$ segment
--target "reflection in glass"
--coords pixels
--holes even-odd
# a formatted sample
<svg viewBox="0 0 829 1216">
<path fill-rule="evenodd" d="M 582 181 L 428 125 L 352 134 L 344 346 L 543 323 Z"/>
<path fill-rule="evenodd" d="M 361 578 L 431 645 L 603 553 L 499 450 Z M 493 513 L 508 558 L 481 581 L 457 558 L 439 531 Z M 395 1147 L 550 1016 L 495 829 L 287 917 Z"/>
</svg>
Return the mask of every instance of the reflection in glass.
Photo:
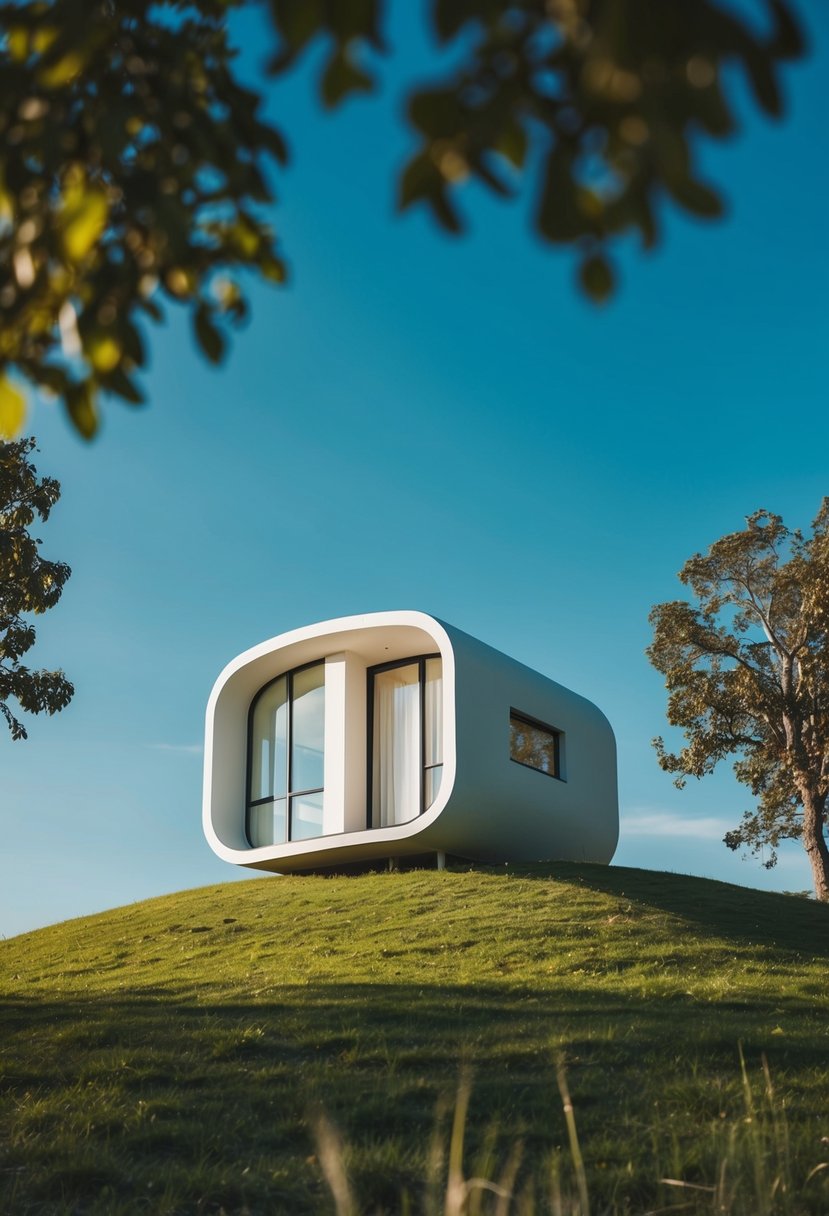
<svg viewBox="0 0 829 1216">
<path fill-rule="evenodd" d="M 262 802 L 249 808 L 248 833 L 251 844 L 256 847 L 286 842 L 286 800 L 282 798 L 275 801 Z"/>
<path fill-rule="evenodd" d="M 321 662 L 277 678 L 262 689 L 254 703 L 250 724 L 250 758 L 247 818 L 248 839 L 254 847 L 283 843 L 290 839 L 303 839 L 321 834 L 323 825 L 325 694 L 324 682 L 325 664 Z"/>
<path fill-rule="evenodd" d="M 374 715 L 372 791 L 372 823 L 379 827 L 407 822 L 417 816 L 421 809 L 420 687 L 418 662 L 376 673 L 374 680 Z"/>
<path fill-rule="evenodd" d="M 291 840 L 305 839 L 322 835 L 323 823 L 323 792 L 319 792 L 294 796 L 291 800 Z"/>
<path fill-rule="evenodd" d="M 512 712 L 510 719 L 510 756 L 512 760 L 552 776 L 558 776 L 558 733 L 551 728 L 546 728 L 539 724 L 531 722 Z"/>
<path fill-rule="evenodd" d="M 324 741 L 325 707 L 324 666 L 319 664 L 296 673 L 293 678 L 291 766 L 291 789 L 298 791 L 317 789 L 324 785 Z"/>
<path fill-rule="evenodd" d="M 272 797 L 285 790 L 287 779 L 287 677 L 281 677 L 266 688 L 257 701 L 253 716 L 252 733 L 251 770 L 249 800 L 256 801 L 263 798 Z"/>
<path fill-rule="evenodd" d="M 424 702 L 424 810 L 429 809 L 436 798 L 442 773 L 443 747 L 443 702 L 442 659 L 432 658 L 424 661 L 424 686 L 423 690 Z"/>
<path fill-rule="evenodd" d="M 443 765 L 437 765 L 425 770 L 424 776 L 425 786 L 424 792 L 425 800 L 425 809 L 429 809 L 435 800 L 439 789 L 443 769 Z"/>
<path fill-rule="evenodd" d="M 424 747 L 424 765 L 429 766 L 442 763 L 443 723 L 442 660 L 439 658 L 425 660 L 425 676 L 424 691 L 425 705 L 424 724 L 425 728 Z"/>
</svg>

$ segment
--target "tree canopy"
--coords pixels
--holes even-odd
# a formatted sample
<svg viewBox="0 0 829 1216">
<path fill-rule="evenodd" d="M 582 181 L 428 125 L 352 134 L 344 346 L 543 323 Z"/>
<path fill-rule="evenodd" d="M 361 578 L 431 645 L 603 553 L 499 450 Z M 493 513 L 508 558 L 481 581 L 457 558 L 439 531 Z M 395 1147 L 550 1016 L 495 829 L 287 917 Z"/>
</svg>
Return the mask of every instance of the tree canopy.
<svg viewBox="0 0 829 1216">
<path fill-rule="evenodd" d="M 34 438 L 26 438 L 13 442 L 0 444 L 0 709 L 14 740 L 27 738 L 26 728 L 8 705 L 11 697 L 28 713 L 56 713 L 67 706 L 75 690 L 62 671 L 31 670 L 20 661 L 35 644 L 35 630 L 28 616 L 45 612 L 57 603 L 70 573 L 66 563 L 45 560 L 39 553 L 40 539 L 32 536 L 30 529 L 37 519 L 45 522 L 60 496 L 60 484 L 52 478 L 39 478 L 29 457 L 35 446 Z"/>
<path fill-rule="evenodd" d="M 660 737 L 654 741 L 662 769 L 675 774 L 680 787 L 688 776 L 703 777 L 726 757 L 734 757 L 734 772 L 759 801 L 724 841 L 731 849 L 770 850 L 764 864 L 774 866 L 777 846 L 785 839 L 801 839 L 810 862 L 816 897 L 829 901 L 829 846 L 826 839 L 829 786 L 829 499 L 824 499 L 809 537 L 788 529 L 780 516 L 761 510 L 749 516 L 744 530 L 726 536 L 686 562 L 678 577 L 693 593 L 694 603 L 680 600 L 656 605 L 650 615 L 655 637 L 647 653 L 653 665 L 666 676 L 669 723 L 684 730 L 685 747 L 671 754 Z"/>
<path fill-rule="evenodd" d="M 239 79 L 228 34 L 229 11 L 258 0 L 17 0 L 0 8 L 0 433 L 17 434 L 26 415 L 22 384 L 62 400 L 76 429 L 88 439 L 97 431 L 102 394 L 138 405 L 143 395 L 137 374 L 147 364 L 146 327 L 161 321 L 170 302 L 185 306 L 206 359 L 217 363 L 225 352 L 227 326 L 246 316 L 241 271 L 280 284 L 287 270 L 271 224 L 274 196 L 269 162 L 288 162 L 287 138 L 260 116 L 262 93 Z M 524 176 L 534 185 L 533 227 L 541 240 L 574 249 L 581 288 L 598 303 L 614 290 L 613 245 L 633 232 L 647 249 L 657 245 L 665 199 L 705 220 L 723 213 L 722 193 L 699 176 L 694 161 L 701 140 L 729 136 L 737 125 L 724 78 L 735 65 L 746 73 L 758 106 L 771 117 L 782 114 L 780 66 L 805 50 L 791 0 L 763 0 L 761 28 L 713 0 L 423 0 L 436 44 L 457 51 L 445 76 L 410 92 L 406 110 L 416 146 L 398 181 L 400 208 L 425 205 L 449 233 L 464 230 L 458 192 L 471 179 L 506 197 Z M 326 49 L 318 88 L 324 107 L 335 107 L 352 93 L 372 91 L 386 55 L 390 0 L 259 0 L 270 15 L 275 40 L 267 67 L 272 76 L 290 72 L 317 43 Z"/>
</svg>

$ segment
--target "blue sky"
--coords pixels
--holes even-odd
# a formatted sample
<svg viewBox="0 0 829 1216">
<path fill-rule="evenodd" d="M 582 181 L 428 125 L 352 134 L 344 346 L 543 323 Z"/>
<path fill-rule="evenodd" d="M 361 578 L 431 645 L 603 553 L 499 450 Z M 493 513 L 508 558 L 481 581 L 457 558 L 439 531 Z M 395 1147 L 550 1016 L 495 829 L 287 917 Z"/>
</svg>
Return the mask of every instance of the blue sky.
<svg viewBox="0 0 829 1216">
<path fill-rule="evenodd" d="M 674 574 L 686 560 L 762 505 L 805 527 L 828 491 L 826 158 L 829 22 L 823 4 L 805 6 L 815 48 L 809 62 L 787 71 L 788 119 L 771 124 L 754 113 L 741 80 L 732 84 L 744 122 L 739 137 L 705 154 L 702 168 L 727 187 L 729 219 L 707 226 L 667 213 L 662 248 L 649 258 L 625 248 L 619 298 L 598 313 L 574 292 L 571 258 L 538 245 L 527 228 L 527 198 L 507 205 L 468 191 L 469 236 L 458 242 L 440 234 L 425 214 L 394 215 L 393 175 L 409 144 L 399 117 L 401 90 L 422 64 L 416 29 L 397 30 L 406 48 L 376 101 L 353 101 L 333 117 L 321 116 L 305 74 L 272 91 L 271 111 L 289 132 L 294 162 L 280 178 L 275 220 L 293 270 L 287 290 L 253 292 L 254 316 L 219 373 L 201 363 L 181 316 L 153 336 L 147 408 L 108 407 L 102 437 L 85 446 L 52 407 L 35 406 L 29 422 L 40 443 L 39 469 L 60 477 L 64 496 L 42 533 L 45 554 L 67 560 L 74 570 L 60 605 L 38 623 L 37 663 L 63 665 L 78 689 L 70 708 L 53 719 L 31 719 L 28 743 L 2 738 L 4 847 L 0 861 L 0 935 L 167 892 L 242 877 L 212 856 L 200 832 L 201 745 L 206 697 L 222 666 L 240 650 L 292 627 L 354 612 L 413 607 L 447 620 L 595 700 L 615 726 L 623 833 L 616 862 L 789 890 L 809 887 L 808 865 L 794 846 L 771 873 L 728 852 L 720 840 L 751 800 L 726 771 L 678 792 L 656 764 L 649 739 L 664 731 L 665 691 L 644 656 L 651 605 L 682 593 Z M 252 62 L 258 31 L 246 23 L 238 29 Z"/>
</svg>

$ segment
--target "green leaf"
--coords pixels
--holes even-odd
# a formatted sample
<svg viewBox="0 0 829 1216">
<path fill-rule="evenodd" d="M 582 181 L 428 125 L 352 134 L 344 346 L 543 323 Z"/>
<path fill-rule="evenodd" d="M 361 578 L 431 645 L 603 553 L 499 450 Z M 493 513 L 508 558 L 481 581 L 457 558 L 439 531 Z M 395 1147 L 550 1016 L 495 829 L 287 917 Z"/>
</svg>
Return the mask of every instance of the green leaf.
<svg viewBox="0 0 829 1216">
<path fill-rule="evenodd" d="M 84 260 L 98 240 L 106 225 L 108 214 L 108 205 L 106 195 L 101 189 L 80 184 L 70 186 L 66 191 L 60 213 L 61 241 L 65 255 L 72 262 L 79 263 Z"/>
<path fill-rule="evenodd" d="M 399 204 L 400 210 L 405 210 L 413 203 L 422 199 L 434 189 L 434 185 L 440 175 L 430 156 L 425 152 L 417 155 L 407 164 L 401 176 L 399 192 Z"/>
<path fill-rule="evenodd" d="M 224 355 L 226 345 L 224 336 L 213 322 L 209 307 L 203 302 L 197 307 L 193 318 L 195 335 L 199 345 L 206 358 L 214 365 L 220 363 Z"/>
<path fill-rule="evenodd" d="M 101 386 L 107 391 L 116 394 L 129 403 L 135 405 L 143 405 L 145 400 L 144 394 L 126 374 L 121 368 L 117 368 L 100 379 Z"/>
<path fill-rule="evenodd" d="M 499 197 L 506 198 L 511 197 L 513 193 L 512 189 L 493 172 L 486 163 L 483 156 L 477 156 L 472 163 L 474 171 Z"/>
<path fill-rule="evenodd" d="M 454 88 L 420 90 L 409 99 L 408 114 L 411 122 L 421 132 L 434 138 L 450 137 L 464 127 L 464 113 Z"/>
<path fill-rule="evenodd" d="M 244 215 L 228 229 L 228 242 L 244 260 L 250 260 L 254 258 L 260 248 L 262 240 L 261 234 L 255 223 Z"/>
<path fill-rule="evenodd" d="M 329 60 L 321 80 L 320 87 L 324 105 L 328 108 L 334 108 L 350 93 L 355 91 L 370 92 L 373 88 L 373 82 L 370 76 L 352 62 L 346 49 L 336 50 Z"/>
<path fill-rule="evenodd" d="M 444 230 L 457 235 L 463 231 L 463 223 L 458 212 L 453 203 L 446 188 L 442 184 L 430 193 L 426 198 L 439 224 Z"/>
<path fill-rule="evenodd" d="M 696 118 L 708 133 L 715 136 L 722 137 L 731 133 L 735 130 L 735 123 L 717 78 L 706 88 L 697 90 L 694 101 Z"/>
<path fill-rule="evenodd" d="M 348 0 L 348 3 L 336 2 L 328 6 L 328 22 L 330 30 L 341 43 L 351 39 L 366 40 L 378 49 L 383 49 L 383 43 L 380 31 L 380 5 L 377 0 Z"/>
<path fill-rule="evenodd" d="M 504 157 L 515 169 L 521 169 L 525 161 L 529 144 L 528 138 L 525 130 L 517 120 L 511 118 L 507 125 L 503 127 L 494 144 L 494 150 Z"/>
<path fill-rule="evenodd" d="M 594 254 L 583 261 L 579 269 L 579 281 L 584 291 L 595 304 L 603 304 L 613 293 L 615 286 L 614 274 L 611 265 L 605 256 L 601 254 Z"/>
<path fill-rule="evenodd" d="M 280 48 L 280 52 L 271 66 L 271 70 L 280 70 L 279 64 L 283 59 L 287 65 L 312 38 L 319 33 L 325 19 L 325 6 L 322 0 L 305 0 L 301 3 L 289 2 L 289 0 L 269 0 L 274 23 L 284 45 Z"/>
<path fill-rule="evenodd" d="M 99 421 L 94 398 L 94 390 L 88 382 L 73 385 L 66 394 L 66 403 L 70 418 L 73 424 L 82 437 L 88 440 L 94 437 L 98 429 Z"/>
<path fill-rule="evenodd" d="M 456 36 L 467 22 L 480 18 L 480 6 L 472 0 L 435 0 L 433 7 L 432 18 L 436 35 L 441 42 L 446 42 Z"/>
<path fill-rule="evenodd" d="M 658 239 L 658 232 L 657 223 L 646 187 L 642 187 L 637 190 L 631 192 L 630 201 L 632 214 L 641 234 L 643 248 L 650 249 L 656 246 Z"/>
<path fill-rule="evenodd" d="M 775 117 L 781 117 L 783 110 L 782 99 L 777 84 L 772 63 L 765 52 L 752 47 L 745 55 L 745 64 L 755 96 L 760 106 L 769 114 Z"/>
<path fill-rule="evenodd" d="M 280 131 L 274 127 L 263 126 L 261 130 L 261 139 L 263 144 L 281 166 L 286 166 L 289 160 L 289 149 L 286 140 Z"/>
<path fill-rule="evenodd" d="M 63 368 L 43 363 L 36 370 L 36 376 L 38 384 L 44 387 L 49 393 L 62 397 L 66 393 L 68 381 L 66 372 Z"/>
<path fill-rule="evenodd" d="M 6 36 L 6 49 L 11 61 L 18 63 L 25 61 L 28 57 L 30 52 L 30 35 L 28 30 L 19 26 L 8 28 Z"/>
<path fill-rule="evenodd" d="M 46 64 L 37 72 L 36 79 L 41 86 L 47 89 L 57 89 L 67 84 L 82 72 L 88 59 L 88 53 L 76 49 L 66 53 L 54 62 Z"/>
<path fill-rule="evenodd" d="M 265 279 L 269 281 L 281 284 L 285 283 L 287 276 L 287 269 L 284 261 L 272 255 L 267 255 L 260 259 L 259 268 Z"/>
<path fill-rule="evenodd" d="M 713 219 L 721 217 L 725 210 L 723 201 L 713 189 L 691 178 L 676 177 L 666 183 L 673 197 L 687 210 L 700 218 L 707 219 Z"/>
<path fill-rule="evenodd" d="M 12 384 L 6 376 L 0 376 L 0 438 L 7 440 L 13 440 L 22 430 L 26 414 L 26 403 L 24 395 Z"/>
<path fill-rule="evenodd" d="M 137 301 L 137 306 L 149 315 L 155 322 L 159 323 L 163 321 L 164 317 L 163 311 L 159 305 L 153 300 L 149 298 L 143 298 Z"/>
<path fill-rule="evenodd" d="M 542 236 L 554 243 L 568 243 L 583 235 L 587 229 L 586 219 L 578 205 L 576 184 L 573 178 L 573 150 L 568 146 L 560 144 L 554 148 L 547 161 L 544 181 L 537 219 L 537 227 Z"/>
<path fill-rule="evenodd" d="M 781 0 L 772 0 L 772 6 L 775 17 L 776 27 L 771 46 L 772 51 L 777 57 L 787 59 L 800 57 L 806 51 L 806 42 L 792 8 Z"/>
<path fill-rule="evenodd" d="M 404 210 L 416 202 L 422 201 L 428 204 L 441 227 L 454 234 L 459 234 L 463 229 L 462 221 L 449 196 L 446 180 L 428 153 L 420 153 L 408 163 L 401 177 L 399 202 L 399 210 Z"/>
<path fill-rule="evenodd" d="M 110 373 L 119 363 L 122 355 L 122 347 L 114 335 L 105 331 L 96 331 L 88 335 L 84 343 L 84 353 L 97 373 Z"/>
</svg>

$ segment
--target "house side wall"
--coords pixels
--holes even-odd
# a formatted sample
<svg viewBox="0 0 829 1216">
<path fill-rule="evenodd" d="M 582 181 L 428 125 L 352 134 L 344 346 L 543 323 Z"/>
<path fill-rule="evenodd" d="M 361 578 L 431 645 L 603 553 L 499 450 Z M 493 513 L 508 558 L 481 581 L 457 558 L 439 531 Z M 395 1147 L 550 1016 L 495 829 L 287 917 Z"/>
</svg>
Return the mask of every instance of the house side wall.
<svg viewBox="0 0 829 1216">
<path fill-rule="evenodd" d="M 445 624 L 456 657 L 457 771 L 451 799 L 434 830 L 444 850 L 479 860 L 583 860 L 606 863 L 613 857 L 618 837 L 618 810 L 615 739 L 608 721 L 592 703 L 551 680 L 456 629 Z M 526 767 L 509 759 L 509 720 L 511 708 L 535 718 L 561 732 L 562 780 Z"/>
</svg>

